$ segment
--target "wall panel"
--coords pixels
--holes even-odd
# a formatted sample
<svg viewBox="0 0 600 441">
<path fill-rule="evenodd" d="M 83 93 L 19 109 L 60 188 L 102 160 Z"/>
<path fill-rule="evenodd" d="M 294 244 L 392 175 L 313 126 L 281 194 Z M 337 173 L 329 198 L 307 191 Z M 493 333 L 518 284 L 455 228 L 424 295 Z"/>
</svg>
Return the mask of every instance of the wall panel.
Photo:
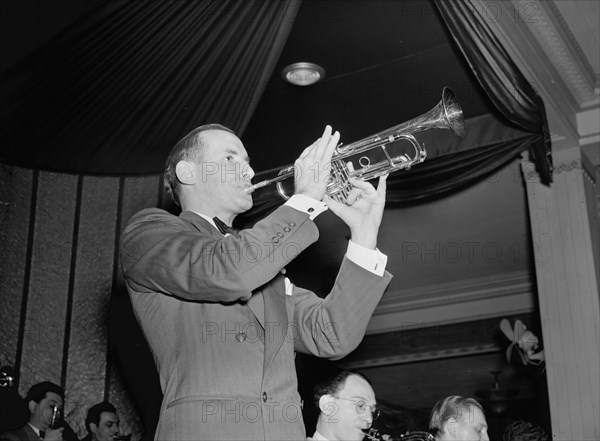
<svg viewBox="0 0 600 441">
<path fill-rule="evenodd" d="M 104 400 L 107 363 L 108 333 L 108 317 L 113 277 L 113 268 L 119 188 L 119 178 L 84 177 L 83 181 L 82 194 L 79 209 L 79 223 L 72 292 L 72 310 L 65 381 L 66 399 L 65 413 L 72 422 L 71 426 L 81 438 L 86 433 L 84 422 L 87 410 L 92 405 Z"/>
<path fill-rule="evenodd" d="M 80 438 L 85 435 L 84 419 L 89 406 L 104 400 L 112 402 L 118 409 L 123 433 L 133 433 L 133 440 L 139 439 L 144 428 L 130 389 L 135 387 L 135 396 L 150 389 L 154 397 L 161 394 L 153 380 L 154 390 L 138 377 L 140 367 L 152 374 L 154 364 L 147 348 L 141 347 L 144 340 L 135 321 L 118 266 L 118 245 L 120 233 L 132 215 L 142 208 L 155 207 L 159 204 L 160 176 L 128 178 L 80 176 L 27 170 L 0 163 L 0 364 L 14 366 L 20 374 L 19 392 L 23 397 L 31 385 L 44 380 L 50 380 L 64 387 L 66 392 L 65 418 Z M 130 368 L 118 351 L 140 351 L 139 363 Z M 156 419 L 148 415 L 143 423 L 152 430 Z"/>
<path fill-rule="evenodd" d="M 33 252 L 31 258 L 31 270 L 28 294 L 21 368 L 21 392 L 25 393 L 30 386 L 37 382 L 47 380 L 60 384 L 62 375 L 63 357 L 68 301 L 68 292 L 72 251 L 78 177 L 72 175 L 40 172 L 38 181 L 33 240 Z"/>
<path fill-rule="evenodd" d="M 24 292 L 26 281 L 30 219 L 30 204 L 32 197 L 32 187 L 34 179 L 34 173 L 30 170 L 0 165 L 0 225 L 0 366 L 9 365 L 18 368 L 19 336 L 22 335 L 20 326 Z"/>
</svg>

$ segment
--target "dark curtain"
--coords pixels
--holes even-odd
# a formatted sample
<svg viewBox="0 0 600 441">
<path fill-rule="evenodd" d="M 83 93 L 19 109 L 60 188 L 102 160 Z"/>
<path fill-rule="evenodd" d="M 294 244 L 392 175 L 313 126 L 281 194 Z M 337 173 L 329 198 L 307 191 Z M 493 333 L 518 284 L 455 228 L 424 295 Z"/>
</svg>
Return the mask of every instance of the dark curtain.
<svg viewBox="0 0 600 441">
<path fill-rule="evenodd" d="M 168 150 L 175 140 L 202 123 L 218 121 L 242 133 L 268 81 L 293 24 L 300 1 L 277 0 L 264 2 L 230 0 L 214 1 L 169 1 L 122 0 L 102 2 L 99 6 L 0 77 L 0 161 L 27 168 L 84 174 L 115 175 L 162 174 Z"/>
<path fill-rule="evenodd" d="M 484 12 L 482 2 L 466 0 L 433 0 L 455 41 L 481 86 L 497 109 L 507 121 L 530 134 L 529 149 L 542 183 L 549 185 L 552 180 L 552 167 L 551 144 L 545 109 L 543 101 L 519 70 L 488 26 L 489 18 Z"/>
</svg>

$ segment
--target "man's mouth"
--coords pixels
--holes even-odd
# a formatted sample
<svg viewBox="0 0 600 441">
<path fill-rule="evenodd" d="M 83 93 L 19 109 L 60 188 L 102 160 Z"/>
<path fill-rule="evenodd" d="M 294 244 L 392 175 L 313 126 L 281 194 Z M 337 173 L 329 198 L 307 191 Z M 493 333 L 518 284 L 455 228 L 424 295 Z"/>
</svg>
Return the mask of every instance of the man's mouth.
<svg viewBox="0 0 600 441">
<path fill-rule="evenodd" d="M 251 195 L 256 189 L 256 187 L 250 184 L 248 184 L 243 186 L 243 190 L 246 194 Z"/>
</svg>

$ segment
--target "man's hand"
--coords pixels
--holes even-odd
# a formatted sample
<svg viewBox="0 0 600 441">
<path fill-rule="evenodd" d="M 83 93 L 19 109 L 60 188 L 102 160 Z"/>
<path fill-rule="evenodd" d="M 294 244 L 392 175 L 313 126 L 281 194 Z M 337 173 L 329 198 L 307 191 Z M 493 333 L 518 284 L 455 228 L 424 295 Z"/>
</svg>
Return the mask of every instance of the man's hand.
<svg viewBox="0 0 600 441">
<path fill-rule="evenodd" d="M 323 199 L 329 178 L 331 167 L 331 161 L 334 150 L 339 141 L 340 135 L 337 131 L 332 135 L 332 128 L 328 124 L 321 138 L 305 149 L 300 156 L 295 162 L 295 194 L 302 194 L 320 201 Z"/>
<path fill-rule="evenodd" d="M 62 434 L 62 433 L 64 429 L 65 428 L 62 427 L 55 429 L 48 429 L 45 434 L 44 437 L 44 441 L 63 441 Z"/>
<path fill-rule="evenodd" d="M 387 174 L 379 178 L 378 188 L 376 190 L 370 183 L 350 178 L 349 182 L 354 187 L 350 192 L 345 204 L 338 202 L 325 195 L 325 201 L 329 208 L 349 226 L 351 233 L 351 239 L 354 243 L 371 249 L 375 249 L 377 244 L 377 237 L 382 218 L 385 205 Z"/>
</svg>

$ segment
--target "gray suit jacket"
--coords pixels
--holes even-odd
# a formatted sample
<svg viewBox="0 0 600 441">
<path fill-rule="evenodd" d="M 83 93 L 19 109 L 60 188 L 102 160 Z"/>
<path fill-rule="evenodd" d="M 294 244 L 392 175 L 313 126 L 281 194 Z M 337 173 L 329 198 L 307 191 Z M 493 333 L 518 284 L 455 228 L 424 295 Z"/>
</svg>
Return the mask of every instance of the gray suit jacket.
<svg viewBox="0 0 600 441">
<path fill-rule="evenodd" d="M 34 431 L 29 424 L 25 424 L 24 426 L 16 430 L 4 433 L 0 435 L 0 441 L 41 441 L 41 439 Z"/>
<path fill-rule="evenodd" d="M 324 300 L 304 289 L 287 287 L 279 270 L 318 238 L 317 228 L 307 215 L 283 205 L 251 229 L 243 230 L 239 237 L 223 236 L 203 218 L 191 212 L 183 212 L 178 218 L 158 209 L 144 210 L 134 216 L 123 233 L 121 255 L 122 268 L 135 313 L 155 358 L 164 395 L 156 436 L 156 440 L 306 440 L 294 359 L 296 351 L 331 358 L 340 358 L 355 349 L 362 339 L 369 319 L 391 278 L 389 272 L 380 278 L 345 258 L 333 289 Z"/>
</svg>

